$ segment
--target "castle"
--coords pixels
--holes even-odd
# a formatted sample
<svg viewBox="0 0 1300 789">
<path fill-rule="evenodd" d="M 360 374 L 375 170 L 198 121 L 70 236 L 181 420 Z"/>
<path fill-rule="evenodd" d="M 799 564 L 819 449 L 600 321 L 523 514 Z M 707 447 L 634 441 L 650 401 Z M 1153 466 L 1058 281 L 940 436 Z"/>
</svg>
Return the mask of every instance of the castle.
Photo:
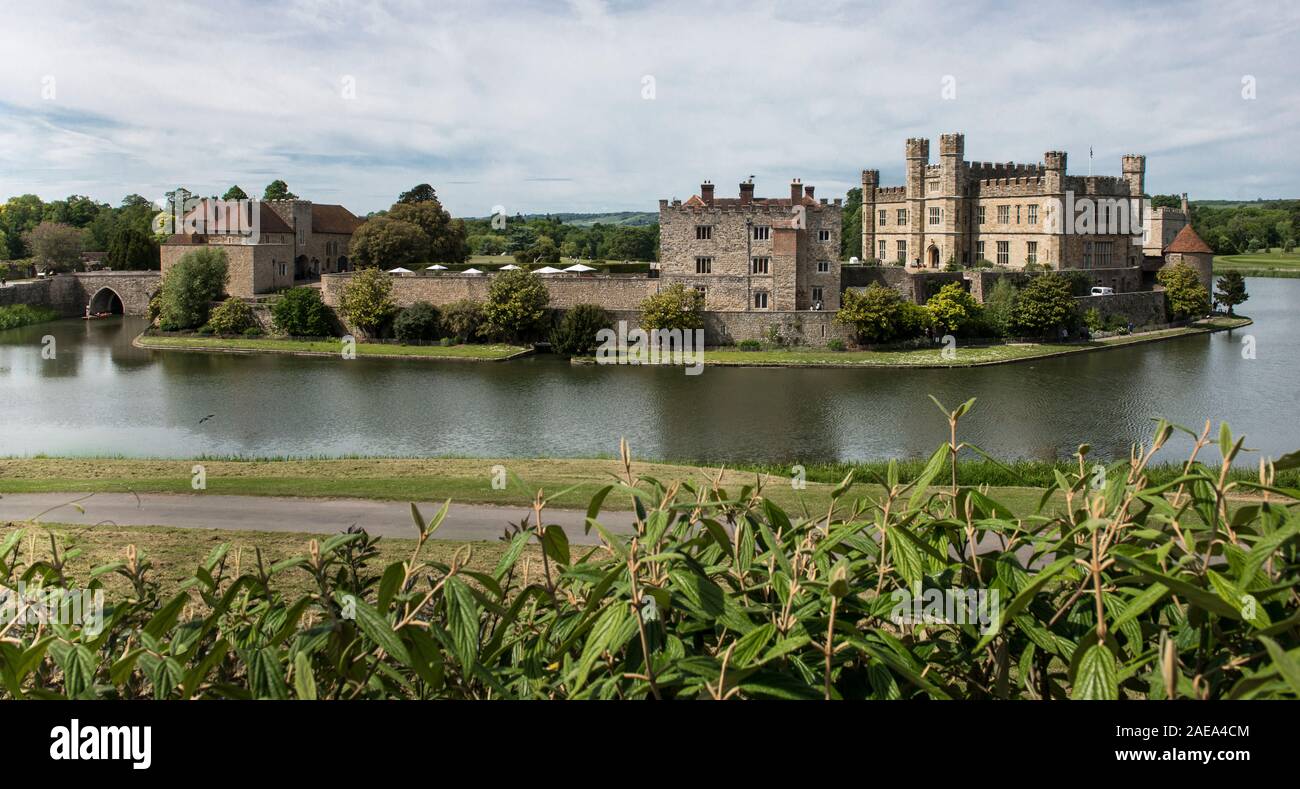
<svg viewBox="0 0 1300 789">
<path fill-rule="evenodd" d="M 223 210 L 244 211 L 242 226 L 256 226 L 258 233 L 251 235 L 209 222 L 204 232 L 174 233 L 161 244 L 161 266 L 163 274 L 187 252 L 198 247 L 217 247 L 226 250 L 229 276 L 227 291 L 230 296 L 247 297 L 267 293 L 318 279 L 323 274 L 347 271 L 350 265 L 348 256 L 352 235 L 363 222 L 343 206 L 293 199 L 289 200 L 249 201 L 236 205 L 232 202 L 203 200 L 185 216 L 187 220 L 197 216 L 210 217 Z M 251 221 L 252 210 L 258 210 L 256 222 Z"/>
</svg>

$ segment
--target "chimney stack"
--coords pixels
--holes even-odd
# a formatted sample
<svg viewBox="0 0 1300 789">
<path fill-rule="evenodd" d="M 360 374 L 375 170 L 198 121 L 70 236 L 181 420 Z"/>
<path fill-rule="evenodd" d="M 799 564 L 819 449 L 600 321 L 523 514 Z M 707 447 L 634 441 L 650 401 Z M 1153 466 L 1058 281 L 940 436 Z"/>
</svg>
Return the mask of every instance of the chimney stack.
<svg viewBox="0 0 1300 789">
<path fill-rule="evenodd" d="M 811 185 L 804 186 L 804 193 L 805 197 L 809 200 L 815 200 L 814 193 L 814 189 L 815 187 Z"/>
<path fill-rule="evenodd" d="M 1188 200 L 1187 193 L 1182 193 L 1181 198 L 1181 209 L 1185 216 L 1190 220 L 1190 216 Z"/>
<path fill-rule="evenodd" d="M 712 206 L 714 203 L 714 186 L 711 181 L 705 180 L 701 186 L 701 200 L 707 205 Z"/>
<path fill-rule="evenodd" d="M 791 182 L 790 191 L 792 205 L 798 205 L 801 201 L 802 186 L 800 179 L 796 178 Z"/>
<path fill-rule="evenodd" d="M 748 180 L 740 184 L 740 204 L 743 206 L 751 205 L 753 203 L 754 191 L 754 185 L 752 180 Z"/>
</svg>

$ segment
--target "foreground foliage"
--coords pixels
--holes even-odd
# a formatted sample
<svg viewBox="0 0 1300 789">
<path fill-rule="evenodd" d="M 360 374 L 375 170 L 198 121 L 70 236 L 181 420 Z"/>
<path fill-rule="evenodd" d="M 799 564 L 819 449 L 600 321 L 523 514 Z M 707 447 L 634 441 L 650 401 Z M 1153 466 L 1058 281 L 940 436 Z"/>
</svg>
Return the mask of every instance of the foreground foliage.
<svg viewBox="0 0 1300 789">
<path fill-rule="evenodd" d="M 980 489 L 958 484 L 956 456 L 976 449 L 958 441 L 958 423 L 974 401 L 948 412 L 950 434 L 916 478 L 904 483 L 894 465 L 885 470 L 882 495 L 855 497 L 852 474 L 842 481 L 824 512 L 785 513 L 753 486 L 727 492 L 715 482 L 665 484 L 633 476 L 625 446 L 621 474 L 591 500 L 586 523 L 595 546 L 574 546 L 559 526 L 547 525 L 547 496 L 539 491 L 530 517 L 506 530 L 507 550 L 491 573 L 468 569 L 469 547 L 446 563 L 423 556 L 448 510 L 428 519 L 412 506 L 417 541 L 409 560 L 374 569 L 375 539 L 354 531 L 311 542 L 305 555 L 269 565 L 260 559 L 234 567 L 225 546 L 216 549 L 175 597 L 160 601 L 150 562 L 131 549 L 123 561 L 92 570 L 89 587 L 111 572 L 127 578 L 134 593 L 107 606 L 102 633 L 66 624 L 8 624 L 0 635 L 0 677 L 6 697 L 533 698 L 1294 698 L 1300 695 L 1300 604 L 1296 594 L 1300 490 L 1276 487 L 1273 473 L 1298 461 L 1294 455 L 1261 467 L 1258 481 L 1229 480 L 1228 466 L 1244 449 L 1225 425 L 1217 434 L 1222 466 L 1195 462 L 1211 441 L 1208 424 L 1182 474 L 1156 485 L 1144 473 L 1151 456 L 1180 428 L 1161 422 L 1151 443 L 1109 467 L 1089 463 L 1081 446 L 1076 471 L 1057 471 L 1044 496 L 1064 495 L 1063 514 L 1014 513 Z M 939 596 L 952 589 L 991 600 L 986 623 L 899 620 L 898 595 Z M 70 587 L 64 551 L 31 563 L 19 529 L 0 544 L 0 582 Z M 631 496 L 636 504 L 635 535 L 612 535 L 599 517 L 608 496 Z M 291 600 L 271 591 L 275 575 L 305 572 L 316 591 Z M 1244 494 L 1254 498 L 1230 510 L 1227 499 Z"/>
</svg>

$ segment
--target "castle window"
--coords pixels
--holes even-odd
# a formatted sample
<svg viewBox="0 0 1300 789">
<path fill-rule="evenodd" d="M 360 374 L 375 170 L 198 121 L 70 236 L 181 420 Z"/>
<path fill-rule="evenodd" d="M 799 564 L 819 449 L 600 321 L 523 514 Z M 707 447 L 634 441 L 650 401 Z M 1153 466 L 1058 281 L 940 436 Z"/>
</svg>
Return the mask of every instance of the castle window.
<svg viewBox="0 0 1300 789">
<path fill-rule="evenodd" d="M 823 287 L 819 286 L 814 286 L 812 289 L 812 301 L 815 303 L 819 303 L 823 301 Z"/>
<path fill-rule="evenodd" d="M 929 210 L 929 225 L 939 225 L 941 221 L 941 209 L 937 207 L 931 207 Z"/>
<path fill-rule="evenodd" d="M 1096 266 L 1099 268 L 1111 267 L 1112 247 L 1112 242 L 1097 242 L 1095 246 L 1095 252 Z"/>
<path fill-rule="evenodd" d="M 904 226 L 907 222 L 907 209 L 897 209 L 896 213 L 897 219 L 897 223 Z"/>
<path fill-rule="evenodd" d="M 1016 224 L 1020 224 L 1021 220 L 1021 205 L 1017 204 L 1016 207 Z"/>
<path fill-rule="evenodd" d="M 997 264 L 1000 265 L 1005 266 L 1009 264 L 1009 241 L 997 241 Z"/>
<path fill-rule="evenodd" d="M 829 242 L 831 239 L 831 235 L 830 230 L 826 229 L 822 229 L 818 231 L 818 242 Z"/>
<path fill-rule="evenodd" d="M 998 222 L 1001 224 L 1009 224 L 1009 215 L 1010 207 L 1007 205 L 998 205 Z"/>
<path fill-rule="evenodd" d="M 878 211 L 878 223 L 881 227 L 887 225 L 887 210 L 882 209 Z"/>
<path fill-rule="evenodd" d="M 1031 225 L 1037 225 L 1038 221 L 1038 205 L 1034 204 L 1028 205 L 1028 223 Z"/>
<path fill-rule="evenodd" d="M 1037 252 L 1038 242 L 1034 241 L 1029 241 L 1027 244 L 1027 264 L 1033 265 L 1037 263 Z"/>
<path fill-rule="evenodd" d="M 770 226 L 753 226 L 753 240 L 769 240 L 771 231 Z"/>
<path fill-rule="evenodd" d="M 1082 268 L 1092 268 L 1092 241 L 1085 241 L 1083 245 L 1083 253 Z"/>
<path fill-rule="evenodd" d="M 751 263 L 751 274 L 768 274 L 769 272 L 770 257 L 753 257 Z"/>
<path fill-rule="evenodd" d="M 695 262 L 696 270 L 696 274 L 710 274 L 713 257 L 696 257 Z"/>
<path fill-rule="evenodd" d="M 822 260 L 817 262 L 817 269 L 818 273 L 829 273 L 830 269 L 830 260 Z"/>
<path fill-rule="evenodd" d="M 768 305 L 768 293 L 765 291 L 755 291 L 753 295 L 754 297 L 754 308 L 759 309 L 767 309 Z"/>
<path fill-rule="evenodd" d="M 978 206 L 978 224 L 982 225 L 985 224 L 986 218 L 986 210 L 985 206 Z"/>
<path fill-rule="evenodd" d="M 907 245 L 906 241 L 900 241 L 896 241 L 897 260 L 900 264 L 906 262 L 906 249 Z"/>
<path fill-rule="evenodd" d="M 985 259 L 985 241 L 977 241 L 977 247 L 976 252 L 978 261 Z"/>
<path fill-rule="evenodd" d="M 697 240 L 711 240 L 712 236 L 712 226 L 704 225 L 700 225 L 695 228 Z"/>
<path fill-rule="evenodd" d="M 702 301 L 707 298 L 707 290 L 706 286 L 700 285 L 695 285 L 694 289 L 699 295 L 699 296 Z"/>
</svg>

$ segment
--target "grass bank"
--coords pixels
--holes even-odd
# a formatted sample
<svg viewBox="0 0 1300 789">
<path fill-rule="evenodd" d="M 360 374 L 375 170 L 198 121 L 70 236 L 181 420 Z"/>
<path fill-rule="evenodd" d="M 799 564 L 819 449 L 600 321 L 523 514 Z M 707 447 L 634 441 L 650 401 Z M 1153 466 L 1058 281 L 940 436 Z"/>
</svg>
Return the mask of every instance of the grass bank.
<svg viewBox="0 0 1300 789">
<path fill-rule="evenodd" d="M 266 338 L 173 337 L 143 334 L 135 339 L 135 346 L 149 349 L 228 353 L 272 353 L 315 356 L 339 356 L 342 347 L 340 341 Z M 359 342 L 355 345 L 357 357 L 390 358 L 449 359 L 481 361 L 496 361 L 531 353 L 529 348 L 504 344 L 414 345 Z"/>
<path fill-rule="evenodd" d="M 1283 253 L 1279 248 L 1264 252 L 1216 256 L 1213 261 L 1213 269 L 1217 274 L 1230 270 L 1235 270 L 1246 276 L 1269 277 L 1300 277 L 1300 252 Z"/>
<path fill-rule="evenodd" d="M 1056 343 L 1013 343 L 999 345 L 956 347 L 954 358 L 944 358 L 942 349 L 834 351 L 822 348 L 794 348 L 747 351 L 731 349 L 709 349 L 704 355 L 704 365 L 729 366 L 820 366 L 843 367 L 966 367 L 999 364 L 1094 351 L 1242 327 L 1252 322 L 1249 318 L 1215 317 L 1184 327 L 1117 336 L 1084 342 Z"/>
<path fill-rule="evenodd" d="M 35 307 L 24 304 L 0 307 L 0 330 L 12 329 L 58 319 L 59 315 L 55 310 L 44 307 Z"/>
</svg>

